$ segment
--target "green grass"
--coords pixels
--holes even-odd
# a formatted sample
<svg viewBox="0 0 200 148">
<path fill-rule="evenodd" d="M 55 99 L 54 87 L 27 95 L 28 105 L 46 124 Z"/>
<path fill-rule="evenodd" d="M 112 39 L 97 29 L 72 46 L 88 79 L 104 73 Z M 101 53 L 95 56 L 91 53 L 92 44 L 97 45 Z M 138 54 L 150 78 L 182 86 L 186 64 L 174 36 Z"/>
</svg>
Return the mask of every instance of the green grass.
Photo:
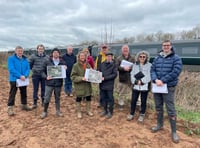
<svg viewBox="0 0 200 148">
<path fill-rule="evenodd" d="M 192 123 L 200 123 L 200 112 L 190 111 L 188 111 L 180 107 L 176 107 L 177 111 L 178 118 L 181 119 L 188 121 Z"/>
<path fill-rule="evenodd" d="M 5 69 L 7 69 L 7 65 L 6 64 L 2 64 L 1 67 Z"/>
</svg>

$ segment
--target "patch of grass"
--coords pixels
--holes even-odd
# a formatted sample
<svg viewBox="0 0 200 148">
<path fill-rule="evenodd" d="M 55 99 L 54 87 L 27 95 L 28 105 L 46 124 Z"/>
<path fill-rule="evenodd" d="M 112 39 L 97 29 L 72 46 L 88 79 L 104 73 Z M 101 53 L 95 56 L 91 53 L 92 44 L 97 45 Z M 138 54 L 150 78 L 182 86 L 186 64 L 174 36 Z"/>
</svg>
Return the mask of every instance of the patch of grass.
<svg viewBox="0 0 200 148">
<path fill-rule="evenodd" d="M 188 121 L 192 123 L 200 123 L 200 112 L 192 111 L 188 111 L 180 107 L 176 107 L 177 111 L 178 118 L 181 119 Z"/>
<path fill-rule="evenodd" d="M 7 69 L 7 65 L 6 64 L 2 64 L 1 67 L 5 69 Z"/>
</svg>

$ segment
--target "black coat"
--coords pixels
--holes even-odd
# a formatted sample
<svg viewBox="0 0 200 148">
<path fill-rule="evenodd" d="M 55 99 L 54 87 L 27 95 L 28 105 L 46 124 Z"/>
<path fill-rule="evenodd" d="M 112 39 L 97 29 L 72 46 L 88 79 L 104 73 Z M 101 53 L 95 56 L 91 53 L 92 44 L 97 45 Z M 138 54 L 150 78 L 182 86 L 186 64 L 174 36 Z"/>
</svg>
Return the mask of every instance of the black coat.
<svg viewBox="0 0 200 148">
<path fill-rule="evenodd" d="M 102 63 L 99 70 L 102 72 L 102 76 L 104 77 L 104 81 L 103 79 L 102 83 L 100 83 L 100 89 L 105 90 L 113 90 L 114 88 L 114 81 L 117 76 L 117 70 L 116 66 L 114 62 L 106 62 L 106 61 Z"/>
<path fill-rule="evenodd" d="M 63 84 L 63 78 L 57 78 L 59 79 L 54 79 L 46 80 L 45 85 L 48 86 L 57 87 L 61 87 Z M 42 75 L 42 77 L 47 78 L 47 66 L 54 66 L 54 63 L 51 57 L 49 60 L 50 61 L 45 62 L 43 66 L 44 66 L 45 70 L 45 71 Z M 65 61 L 60 58 L 60 61 L 58 65 L 66 65 Z"/>
</svg>

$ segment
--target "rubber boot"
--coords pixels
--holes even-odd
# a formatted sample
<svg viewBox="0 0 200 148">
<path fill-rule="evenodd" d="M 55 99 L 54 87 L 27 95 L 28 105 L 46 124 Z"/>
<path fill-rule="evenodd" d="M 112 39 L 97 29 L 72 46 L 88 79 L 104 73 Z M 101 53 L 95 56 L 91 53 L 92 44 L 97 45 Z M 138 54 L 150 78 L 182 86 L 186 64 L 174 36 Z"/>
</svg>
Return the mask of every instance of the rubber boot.
<svg viewBox="0 0 200 148">
<path fill-rule="evenodd" d="M 163 125 L 163 112 L 158 112 L 157 115 L 157 126 L 153 127 L 152 127 L 151 131 L 153 132 L 151 133 L 154 133 L 162 129 Z"/>
<path fill-rule="evenodd" d="M 108 112 L 107 109 L 107 103 L 105 101 L 103 104 L 103 110 L 100 114 L 101 117 L 105 116 L 105 114 L 106 116 Z"/>
<path fill-rule="evenodd" d="M 112 118 L 113 112 L 113 106 L 109 104 L 108 108 L 108 112 L 106 116 L 107 119 Z"/>
<path fill-rule="evenodd" d="M 82 118 L 81 107 L 81 102 L 76 102 L 77 108 L 77 116 L 80 120 Z"/>
<path fill-rule="evenodd" d="M 93 116 L 93 113 L 91 111 L 91 101 L 87 101 L 86 104 L 86 111 L 88 116 Z"/>
<path fill-rule="evenodd" d="M 47 116 L 47 112 L 49 104 L 50 103 L 44 103 L 44 110 L 40 117 L 42 119 L 46 118 Z"/>
<path fill-rule="evenodd" d="M 14 115 L 13 106 L 8 106 L 8 111 L 7 112 L 9 116 L 13 116 Z"/>
<path fill-rule="evenodd" d="M 170 120 L 171 130 L 172 141 L 175 143 L 179 143 L 179 138 L 176 132 L 176 117 L 171 118 L 168 120 Z"/>
<path fill-rule="evenodd" d="M 56 105 L 56 116 L 61 117 L 63 117 L 63 115 L 60 111 L 60 100 L 58 100 L 55 105 Z"/>
</svg>

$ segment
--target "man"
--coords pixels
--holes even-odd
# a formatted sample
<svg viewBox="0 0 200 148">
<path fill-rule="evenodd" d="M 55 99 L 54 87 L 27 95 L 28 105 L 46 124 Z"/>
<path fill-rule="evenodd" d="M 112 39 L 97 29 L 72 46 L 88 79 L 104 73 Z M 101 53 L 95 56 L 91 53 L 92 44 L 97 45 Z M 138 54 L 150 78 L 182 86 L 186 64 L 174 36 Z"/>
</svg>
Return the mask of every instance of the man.
<svg viewBox="0 0 200 148">
<path fill-rule="evenodd" d="M 106 53 L 106 61 L 103 62 L 100 67 L 99 71 L 103 72 L 102 73 L 102 83 L 100 83 L 100 98 L 102 98 L 103 113 L 102 111 L 101 116 L 106 116 L 107 119 L 111 118 L 113 114 L 114 100 L 113 93 L 114 85 L 114 81 L 117 76 L 117 69 L 115 64 L 113 60 L 113 54 L 111 52 L 107 52 L 109 53 Z"/>
<path fill-rule="evenodd" d="M 99 54 L 96 58 L 95 63 L 95 69 L 98 70 L 99 70 L 101 63 L 103 63 L 106 59 L 106 54 L 108 51 L 108 46 L 104 44 L 101 46 L 101 50 Z"/>
<path fill-rule="evenodd" d="M 157 114 L 157 126 L 156 126 L 152 128 L 152 132 L 156 132 L 162 129 L 163 125 L 163 113 L 164 115 L 163 107 L 164 102 L 166 105 L 168 115 L 171 127 L 171 129 L 172 139 L 174 143 L 178 143 L 179 142 L 179 138 L 177 134 L 176 133 L 176 118 L 177 116 L 175 108 L 174 100 L 174 96 L 175 88 L 178 82 L 178 78 L 180 73 L 181 73 L 182 67 L 182 62 L 179 56 L 175 53 L 174 49 L 170 40 L 164 40 L 162 44 L 162 50 L 159 54 L 154 60 L 152 64 L 151 71 L 151 78 L 153 82 L 154 83 L 158 86 L 162 86 L 165 84 L 167 84 L 168 93 L 154 93 L 155 106 Z"/>
<path fill-rule="evenodd" d="M 17 79 L 21 79 L 19 80 L 24 81 L 28 78 L 30 71 L 30 67 L 27 59 L 23 54 L 23 49 L 21 46 L 17 46 L 15 49 L 15 53 L 14 55 L 9 57 L 8 60 L 8 66 L 9 76 L 10 88 L 8 102 L 8 114 L 9 116 L 13 116 L 14 114 L 13 107 L 15 104 L 15 97 L 17 92 L 18 86 L 17 88 L 16 83 Z M 19 88 L 21 97 L 21 101 L 22 107 L 21 105 L 22 110 L 30 111 L 31 110 L 27 105 L 27 86 L 20 86 Z"/>
<path fill-rule="evenodd" d="M 40 83 L 41 89 L 41 94 L 40 94 L 41 96 L 42 106 L 44 101 L 45 87 L 45 80 L 46 79 L 42 78 L 42 72 L 46 69 L 43 69 L 43 63 L 47 61 L 49 57 L 44 53 L 45 48 L 44 45 L 41 44 L 37 46 L 37 49 L 36 53 L 32 54 L 29 60 L 31 71 L 32 69 L 32 75 L 33 91 L 33 104 L 32 109 L 38 108 L 37 107 L 38 93 L 39 85 Z"/>
<path fill-rule="evenodd" d="M 60 58 L 60 51 L 56 48 L 55 47 L 52 51 L 52 55 L 48 61 L 44 63 L 44 67 L 46 70 L 46 71 L 42 73 L 42 76 L 46 79 L 45 86 L 46 84 L 45 91 L 44 104 L 44 108 L 43 112 L 40 117 L 43 119 L 47 117 L 47 112 L 49 104 L 52 94 L 53 90 L 54 91 L 55 101 L 56 112 L 56 116 L 61 117 L 64 115 L 60 112 L 60 98 L 61 90 L 63 83 L 63 79 L 61 78 L 52 78 L 52 76 L 48 75 L 47 76 L 47 68 L 48 66 L 52 66 L 65 65 L 65 68 L 67 68 L 64 61 Z"/>
<path fill-rule="evenodd" d="M 101 46 L 101 50 L 99 54 L 96 58 L 95 63 L 95 68 L 98 72 L 99 70 L 101 65 L 106 59 L 106 54 L 108 51 L 108 46 L 104 44 Z M 100 94 L 99 97 L 100 95 L 99 102 L 98 107 L 104 106 L 103 105 L 102 99 Z"/>
<path fill-rule="evenodd" d="M 62 56 L 62 58 L 65 62 L 67 65 L 66 76 L 65 80 L 64 89 L 66 96 L 68 96 L 73 97 L 72 88 L 72 81 L 70 77 L 73 65 L 76 63 L 76 57 L 73 53 L 73 48 L 72 46 L 68 46 L 67 49 L 67 53 Z"/>
<path fill-rule="evenodd" d="M 122 60 L 123 60 L 133 63 L 135 62 L 134 57 L 130 55 L 129 50 L 129 49 L 128 45 L 123 45 L 121 49 L 122 54 L 118 57 L 117 58 L 116 63 L 119 73 L 119 78 L 118 89 L 119 99 L 118 97 L 119 110 L 123 110 L 123 107 L 125 103 L 123 102 L 128 98 L 130 98 L 131 86 L 130 73 L 132 69 L 132 66 L 124 65 L 126 66 L 121 66 L 121 64 Z"/>
</svg>

